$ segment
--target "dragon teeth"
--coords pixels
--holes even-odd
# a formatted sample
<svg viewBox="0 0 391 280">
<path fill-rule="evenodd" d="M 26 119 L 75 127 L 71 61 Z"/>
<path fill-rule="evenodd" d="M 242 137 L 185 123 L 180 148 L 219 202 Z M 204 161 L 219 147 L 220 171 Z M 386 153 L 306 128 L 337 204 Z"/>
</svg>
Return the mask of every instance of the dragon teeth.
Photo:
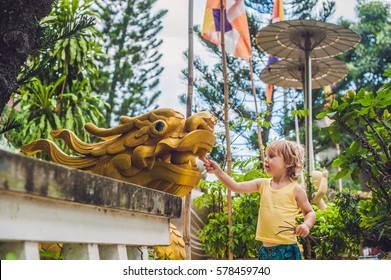
<svg viewBox="0 0 391 280">
<path fill-rule="evenodd" d="M 192 153 L 195 154 L 196 154 L 197 150 L 198 152 L 198 147 L 200 146 L 196 145 L 195 145 L 192 150 Z"/>
</svg>

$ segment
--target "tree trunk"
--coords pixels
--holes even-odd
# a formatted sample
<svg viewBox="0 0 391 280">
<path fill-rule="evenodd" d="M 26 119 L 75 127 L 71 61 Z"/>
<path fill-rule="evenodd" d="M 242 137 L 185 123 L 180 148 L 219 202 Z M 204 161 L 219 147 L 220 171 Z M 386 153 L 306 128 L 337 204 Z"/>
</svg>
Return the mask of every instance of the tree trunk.
<svg viewBox="0 0 391 280">
<path fill-rule="evenodd" d="M 46 16 L 50 13 L 51 7 L 53 0 L 38 0 L 34 1 L 28 0 L 0 0 L 0 88 L 0 115 L 10 98 L 12 93 L 16 91 L 19 85 L 17 83 L 17 77 L 21 67 L 25 62 L 28 56 L 40 47 L 34 31 L 35 22 Z"/>
</svg>

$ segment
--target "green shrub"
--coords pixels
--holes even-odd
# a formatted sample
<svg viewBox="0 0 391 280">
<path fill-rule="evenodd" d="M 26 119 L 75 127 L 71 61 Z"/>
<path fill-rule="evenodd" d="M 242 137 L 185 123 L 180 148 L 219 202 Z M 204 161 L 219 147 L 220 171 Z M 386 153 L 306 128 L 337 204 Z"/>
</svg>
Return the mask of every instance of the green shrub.
<svg viewBox="0 0 391 280">
<path fill-rule="evenodd" d="M 342 133 L 352 136 L 354 140 L 351 145 L 335 159 L 332 166 L 341 168 L 334 179 L 350 176 L 354 182 L 368 188 L 372 193 L 372 199 L 367 201 L 361 201 L 357 210 L 361 220 L 360 227 L 363 232 L 364 244 L 370 244 L 386 252 L 391 251 L 391 113 L 391 83 L 386 83 L 376 92 L 366 92 L 363 88 L 357 93 L 350 91 L 343 96 L 340 102 L 334 101 L 331 106 L 325 107 L 325 111 L 319 114 L 317 118 L 327 117 L 335 121 L 328 127 L 322 130 L 330 134 L 334 143 L 340 143 Z M 389 69 L 384 75 L 391 78 L 391 73 Z"/>
<path fill-rule="evenodd" d="M 349 193 L 339 193 L 333 203 L 329 203 L 327 209 L 323 211 L 318 210 L 314 205 L 316 213 L 316 222 L 310 233 L 312 238 L 299 238 L 299 242 L 302 244 L 305 251 L 304 255 L 308 259 L 319 259 L 326 260 L 346 258 L 352 259 L 356 259 L 359 254 L 361 236 L 362 232 L 359 226 L 360 222 L 360 217 L 357 211 L 358 205 L 358 199 Z"/>
</svg>

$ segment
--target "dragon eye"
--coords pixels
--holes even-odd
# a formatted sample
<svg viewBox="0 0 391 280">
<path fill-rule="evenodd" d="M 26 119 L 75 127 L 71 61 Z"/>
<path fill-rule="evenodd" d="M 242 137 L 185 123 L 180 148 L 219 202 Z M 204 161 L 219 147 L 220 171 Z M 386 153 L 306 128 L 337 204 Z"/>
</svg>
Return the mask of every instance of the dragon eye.
<svg viewBox="0 0 391 280">
<path fill-rule="evenodd" d="M 165 123 L 161 121 L 158 121 L 155 125 L 155 130 L 159 132 L 163 131 L 165 127 Z"/>
<path fill-rule="evenodd" d="M 149 132 L 152 137 L 161 136 L 165 134 L 168 128 L 168 124 L 164 121 L 162 120 L 158 120 L 151 124 L 151 125 L 149 129 Z"/>
</svg>

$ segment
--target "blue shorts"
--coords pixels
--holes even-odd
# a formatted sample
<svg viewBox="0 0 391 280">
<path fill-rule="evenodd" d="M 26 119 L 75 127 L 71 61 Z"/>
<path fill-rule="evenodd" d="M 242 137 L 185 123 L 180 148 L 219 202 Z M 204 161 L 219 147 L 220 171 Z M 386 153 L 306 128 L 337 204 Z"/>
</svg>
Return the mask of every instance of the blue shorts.
<svg viewBox="0 0 391 280">
<path fill-rule="evenodd" d="M 287 245 L 280 245 L 267 247 L 263 246 L 260 247 L 258 254 L 258 259 L 261 260 L 302 260 L 302 257 L 299 248 L 297 244 L 291 244 Z"/>
</svg>

